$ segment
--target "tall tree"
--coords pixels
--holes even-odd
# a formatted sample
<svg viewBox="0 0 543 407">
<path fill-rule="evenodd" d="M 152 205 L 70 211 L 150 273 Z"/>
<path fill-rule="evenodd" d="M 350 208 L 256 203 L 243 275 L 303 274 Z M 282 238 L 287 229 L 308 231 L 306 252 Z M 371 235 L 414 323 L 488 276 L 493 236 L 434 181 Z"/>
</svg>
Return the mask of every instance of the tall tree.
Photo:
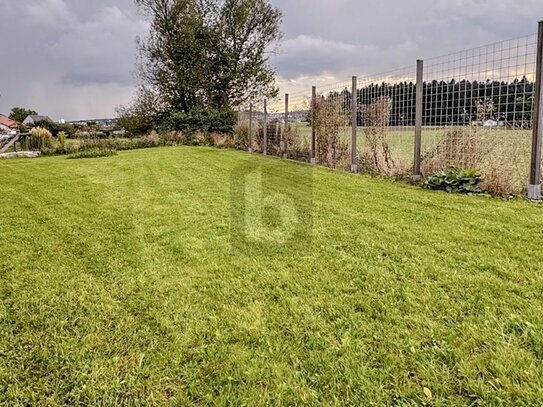
<svg viewBox="0 0 543 407">
<path fill-rule="evenodd" d="M 21 123 L 30 115 L 37 115 L 37 112 L 33 110 L 19 107 L 14 107 L 11 111 L 9 117 L 13 120 L 17 122 Z"/>
<path fill-rule="evenodd" d="M 204 109 L 221 110 L 236 107 L 257 96 L 274 96 L 278 93 L 275 84 L 275 73 L 269 62 L 269 53 L 274 51 L 281 34 L 282 13 L 266 0 L 135 0 L 136 4 L 148 15 L 151 21 L 150 34 L 144 39 L 139 41 L 139 56 L 138 71 L 143 85 L 161 97 L 161 105 L 170 111 L 186 113 Z"/>
</svg>

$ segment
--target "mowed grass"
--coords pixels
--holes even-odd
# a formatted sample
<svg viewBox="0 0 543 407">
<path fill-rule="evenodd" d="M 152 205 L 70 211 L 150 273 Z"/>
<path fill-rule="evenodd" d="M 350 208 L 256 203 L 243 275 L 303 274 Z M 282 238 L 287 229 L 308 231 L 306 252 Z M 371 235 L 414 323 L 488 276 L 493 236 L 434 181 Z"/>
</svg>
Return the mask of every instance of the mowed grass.
<svg viewBox="0 0 543 407">
<path fill-rule="evenodd" d="M 531 203 L 436 193 L 404 185 L 240 152 L 203 148 L 177 147 L 124 152 L 115 157 L 71 161 L 62 157 L 0 161 L 0 405 L 92 404 L 97 405 L 436 405 L 540 405 L 543 401 L 543 206 Z M 231 177 L 247 166 L 261 169 L 263 174 L 280 172 L 282 177 L 261 177 L 270 183 L 264 189 L 294 196 L 301 190 L 298 180 L 305 179 L 312 188 L 312 239 L 277 251 L 258 246 L 260 252 L 231 250 L 239 236 L 231 236 L 232 209 L 245 199 L 258 211 L 259 194 L 231 197 Z M 269 229 L 281 224 L 279 219 L 266 219 Z"/>
</svg>

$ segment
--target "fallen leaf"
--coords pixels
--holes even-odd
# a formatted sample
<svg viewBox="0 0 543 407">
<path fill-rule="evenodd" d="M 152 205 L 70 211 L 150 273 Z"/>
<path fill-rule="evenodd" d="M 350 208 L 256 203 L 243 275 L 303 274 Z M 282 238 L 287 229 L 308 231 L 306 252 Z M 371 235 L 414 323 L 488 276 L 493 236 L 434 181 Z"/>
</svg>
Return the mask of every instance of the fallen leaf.
<svg viewBox="0 0 543 407">
<path fill-rule="evenodd" d="M 426 398 L 430 401 L 431 401 L 433 397 L 432 393 L 430 389 L 426 387 L 424 387 L 423 390 L 423 392 Z"/>
</svg>

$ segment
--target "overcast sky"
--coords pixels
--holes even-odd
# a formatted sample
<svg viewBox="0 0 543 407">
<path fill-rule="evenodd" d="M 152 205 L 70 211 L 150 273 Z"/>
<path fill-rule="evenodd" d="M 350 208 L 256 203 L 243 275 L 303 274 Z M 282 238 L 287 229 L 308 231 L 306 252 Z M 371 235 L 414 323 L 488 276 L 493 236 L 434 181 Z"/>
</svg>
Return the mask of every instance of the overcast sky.
<svg viewBox="0 0 543 407">
<path fill-rule="evenodd" d="M 418 58 L 426 58 L 487 43 L 535 33 L 538 20 L 543 19 L 543 0 L 272 0 L 284 13 L 284 37 L 279 54 L 273 60 L 279 75 L 278 81 L 284 91 L 297 90 L 311 85 L 346 80 L 352 75 L 376 73 L 412 64 Z M 0 113 L 8 114 L 12 106 L 29 107 L 54 118 L 71 120 L 112 117 L 115 106 L 130 101 L 134 86 L 135 37 L 145 35 L 148 25 L 133 5 L 133 0 L 0 0 Z"/>
</svg>

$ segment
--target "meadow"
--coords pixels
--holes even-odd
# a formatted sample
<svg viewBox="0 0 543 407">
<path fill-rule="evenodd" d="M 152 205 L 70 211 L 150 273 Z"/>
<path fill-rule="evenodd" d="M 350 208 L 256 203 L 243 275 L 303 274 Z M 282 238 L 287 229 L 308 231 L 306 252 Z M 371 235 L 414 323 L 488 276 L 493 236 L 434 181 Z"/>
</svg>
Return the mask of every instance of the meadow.
<svg viewBox="0 0 543 407">
<path fill-rule="evenodd" d="M 540 405 L 543 401 L 543 271 L 541 251 L 543 243 L 543 206 L 523 200 L 443 194 L 400 183 L 236 151 L 199 147 L 172 147 L 118 152 L 117 156 L 77 160 L 60 157 L 0 161 L 0 404 L 5 405 L 387 405 L 409 406 Z M 292 245 L 272 241 L 234 251 L 241 239 L 238 215 L 274 230 L 282 226 L 282 212 L 269 203 L 264 206 L 261 191 L 305 202 L 301 222 L 311 227 L 308 236 Z M 262 183 L 257 182 L 242 195 L 235 185 L 246 171 L 261 171 Z"/>
</svg>

